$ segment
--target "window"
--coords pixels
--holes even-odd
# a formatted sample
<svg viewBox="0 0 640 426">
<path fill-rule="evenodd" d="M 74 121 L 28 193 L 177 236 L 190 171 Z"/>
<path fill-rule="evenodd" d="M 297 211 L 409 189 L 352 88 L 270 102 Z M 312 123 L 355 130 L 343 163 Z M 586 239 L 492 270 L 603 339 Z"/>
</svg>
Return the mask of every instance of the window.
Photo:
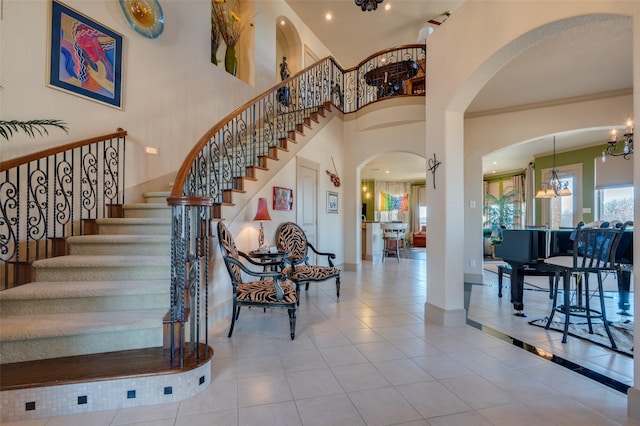
<svg viewBox="0 0 640 426">
<path fill-rule="evenodd" d="M 419 210 L 419 218 L 420 226 L 426 226 L 427 216 L 427 210 L 426 206 L 422 205 L 420 205 Z"/>
<path fill-rule="evenodd" d="M 574 211 L 574 194 L 575 192 L 573 176 L 569 175 L 562 178 L 562 181 L 567 183 L 568 189 L 572 191 L 572 195 L 559 197 L 551 199 L 552 229 L 565 228 L 571 228 L 575 226 Z"/>
<path fill-rule="evenodd" d="M 541 223 L 548 225 L 550 229 L 567 228 L 573 228 L 583 219 L 582 210 L 582 163 L 578 163 L 556 167 L 558 171 L 558 176 L 560 180 L 567 183 L 573 195 L 551 198 L 542 200 L 542 208 Z M 551 168 L 541 170 L 543 182 L 547 182 L 551 176 Z"/>
<path fill-rule="evenodd" d="M 597 190 L 595 195 L 596 203 L 596 219 L 599 220 L 611 221 L 616 220 L 623 222 L 633 220 L 634 210 L 634 199 L 633 186 L 616 188 L 608 188 Z"/>
</svg>

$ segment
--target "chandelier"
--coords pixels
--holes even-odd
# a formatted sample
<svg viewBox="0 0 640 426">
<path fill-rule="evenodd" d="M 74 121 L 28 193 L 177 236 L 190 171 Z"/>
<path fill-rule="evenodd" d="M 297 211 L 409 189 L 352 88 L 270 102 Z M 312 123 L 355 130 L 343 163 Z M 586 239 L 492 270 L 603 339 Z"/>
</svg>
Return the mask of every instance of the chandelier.
<svg viewBox="0 0 640 426">
<path fill-rule="evenodd" d="M 626 125 L 626 130 L 620 142 L 624 143 L 621 152 L 618 148 L 617 129 L 612 129 L 610 133 L 610 139 L 606 148 L 603 150 L 601 160 L 604 164 L 606 161 L 606 155 L 615 157 L 618 156 L 623 156 L 624 159 L 629 159 L 633 152 L 633 123 L 631 119 L 628 119 Z"/>
<path fill-rule="evenodd" d="M 558 196 L 565 196 L 572 195 L 572 193 L 568 186 L 568 182 L 561 180 L 558 175 L 558 171 L 555 166 L 556 153 L 555 150 L 555 135 L 553 141 L 553 167 L 551 172 L 551 176 L 548 182 L 541 184 L 541 189 L 537 193 L 535 198 L 554 198 Z"/>
<path fill-rule="evenodd" d="M 355 4 L 360 7 L 361 7 L 362 11 L 372 11 L 377 9 L 378 4 L 383 2 L 383 0 L 355 0 Z"/>
</svg>

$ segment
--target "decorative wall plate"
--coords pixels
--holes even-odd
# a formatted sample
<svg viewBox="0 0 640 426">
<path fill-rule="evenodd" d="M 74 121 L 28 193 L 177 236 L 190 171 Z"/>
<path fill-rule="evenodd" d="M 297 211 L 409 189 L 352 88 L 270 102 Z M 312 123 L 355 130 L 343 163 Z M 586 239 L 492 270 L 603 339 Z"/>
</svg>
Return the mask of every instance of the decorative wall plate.
<svg viewBox="0 0 640 426">
<path fill-rule="evenodd" d="M 162 32 L 164 28 L 164 17 L 162 9 L 157 0 L 119 0 L 120 5 L 127 20 L 132 28 L 143 36 L 150 38 L 157 38 Z"/>
</svg>

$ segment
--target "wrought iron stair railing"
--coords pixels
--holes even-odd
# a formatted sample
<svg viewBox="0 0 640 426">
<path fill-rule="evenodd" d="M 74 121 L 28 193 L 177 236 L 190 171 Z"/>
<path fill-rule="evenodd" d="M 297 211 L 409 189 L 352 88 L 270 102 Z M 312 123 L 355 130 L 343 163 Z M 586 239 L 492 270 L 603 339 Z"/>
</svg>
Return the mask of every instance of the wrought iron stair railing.
<svg viewBox="0 0 640 426">
<path fill-rule="evenodd" d="M 208 261 L 211 256 L 209 243 L 203 250 L 203 241 L 209 241 L 212 235 L 211 219 L 221 218 L 221 206 L 232 202 L 230 192 L 244 190 L 243 180 L 256 178 L 255 170 L 267 168 L 266 158 L 277 158 L 277 150 L 286 148 L 289 139 L 328 105 L 333 105 L 346 114 L 389 96 L 424 95 L 424 90 L 407 94 L 407 88 L 399 86 L 413 77 L 424 80 L 426 50 L 424 45 L 408 45 L 375 53 L 352 69 L 345 70 L 331 57 L 322 60 L 277 85 L 231 113 L 208 131 L 197 143 L 185 159 L 177 174 L 169 202 L 172 208 L 172 270 L 171 277 L 172 293 L 170 319 L 172 334 L 171 341 L 177 341 L 176 348 L 184 348 L 184 331 L 178 325 L 189 319 L 192 323 L 204 324 L 204 329 L 191 339 L 207 338 L 207 305 Z M 205 306 L 198 310 L 205 318 L 195 317 L 195 310 L 186 305 L 189 298 L 186 293 L 197 288 L 205 293 Z M 190 319 L 184 315 L 190 311 Z M 179 355 L 183 360 L 182 349 Z"/>
<path fill-rule="evenodd" d="M 94 220 L 108 216 L 110 209 L 115 209 L 124 203 L 125 176 L 124 171 L 126 130 L 119 129 L 114 133 L 63 145 L 0 163 L 0 283 L 2 290 L 32 281 L 31 264 L 36 260 L 65 254 L 65 237 L 86 233 L 89 227 L 94 228 Z"/>
</svg>

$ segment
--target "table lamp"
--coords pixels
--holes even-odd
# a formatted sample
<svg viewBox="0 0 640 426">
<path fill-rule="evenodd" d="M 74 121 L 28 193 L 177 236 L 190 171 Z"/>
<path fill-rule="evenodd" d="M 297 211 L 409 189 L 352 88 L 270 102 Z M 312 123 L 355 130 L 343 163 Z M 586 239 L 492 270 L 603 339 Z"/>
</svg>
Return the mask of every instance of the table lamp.
<svg viewBox="0 0 640 426">
<path fill-rule="evenodd" d="M 260 222 L 259 235 L 258 234 L 259 249 L 263 248 L 264 242 L 264 236 L 263 221 L 271 221 L 271 219 L 268 211 L 267 202 L 267 198 L 259 198 L 257 212 L 253 220 Z"/>
</svg>

